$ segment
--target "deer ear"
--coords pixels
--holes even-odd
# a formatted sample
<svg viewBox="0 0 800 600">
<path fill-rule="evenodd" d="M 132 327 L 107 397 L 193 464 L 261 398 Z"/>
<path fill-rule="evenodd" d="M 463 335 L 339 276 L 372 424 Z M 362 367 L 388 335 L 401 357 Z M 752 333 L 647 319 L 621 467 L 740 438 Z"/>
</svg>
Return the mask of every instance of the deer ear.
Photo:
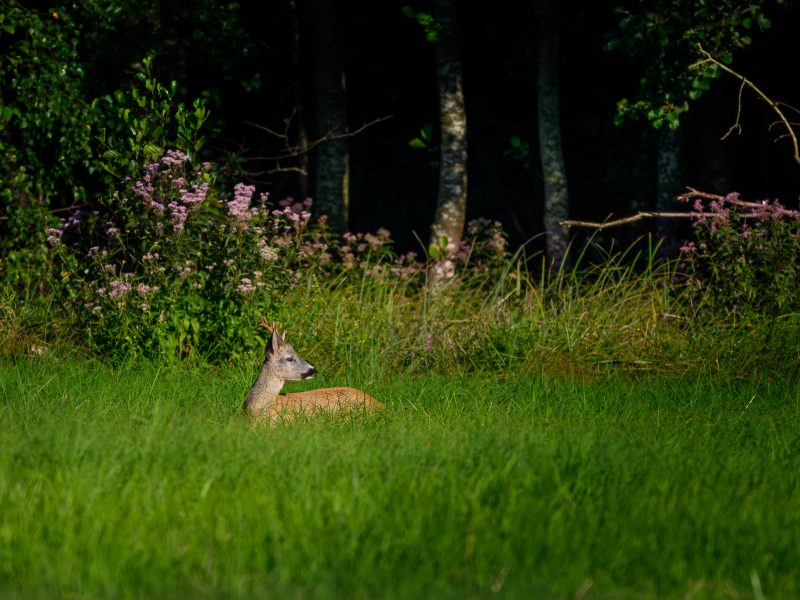
<svg viewBox="0 0 800 600">
<path fill-rule="evenodd" d="M 284 343 L 281 337 L 277 332 L 278 331 L 273 331 L 267 343 L 266 348 L 266 354 L 274 354 Z"/>
</svg>

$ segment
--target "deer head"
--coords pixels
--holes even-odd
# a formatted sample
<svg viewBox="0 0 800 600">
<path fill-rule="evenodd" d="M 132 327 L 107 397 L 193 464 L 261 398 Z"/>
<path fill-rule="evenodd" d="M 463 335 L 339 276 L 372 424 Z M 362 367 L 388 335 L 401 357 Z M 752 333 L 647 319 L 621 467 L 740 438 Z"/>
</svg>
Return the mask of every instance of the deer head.
<svg viewBox="0 0 800 600">
<path fill-rule="evenodd" d="M 267 329 L 271 334 L 265 349 L 265 366 L 269 366 L 272 374 L 283 380 L 301 380 L 313 378 L 316 373 L 316 369 L 297 354 L 293 348 L 285 340 L 285 330 L 282 336 L 278 331 L 277 323 L 270 324 L 263 316 L 258 326 Z"/>
</svg>

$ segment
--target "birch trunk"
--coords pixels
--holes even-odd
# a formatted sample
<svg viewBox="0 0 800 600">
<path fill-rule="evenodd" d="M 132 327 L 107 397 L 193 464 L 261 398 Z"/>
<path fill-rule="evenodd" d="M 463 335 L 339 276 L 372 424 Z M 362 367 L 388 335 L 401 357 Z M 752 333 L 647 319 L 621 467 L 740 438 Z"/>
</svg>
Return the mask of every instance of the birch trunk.
<svg viewBox="0 0 800 600">
<path fill-rule="evenodd" d="M 544 224 L 546 232 L 546 250 L 549 263 L 553 270 L 558 270 L 564 260 L 568 243 L 567 232 L 559 223 L 569 217 L 566 170 L 563 156 L 560 123 L 560 101 L 558 81 L 559 37 L 559 17 L 558 0 L 542 0 L 539 25 L 538 64 L 538 127 L 542 174 L 544 186 Z"/>
<path fill-rule="evenodd" d="M 433 276 L 435 280 L 449 279 L 455 273 L 452 257 L 458 250 L 461 242 L 465 221 L 467 197 L 467 124 L 462 84 L 461 62 L 459 55 L 459 38 L 457 20 L 457 2 L 453 0 L 434 0 L 435 17 L 441 28 L 439 40 L 436 44 L 436 57 L 440 112 L 441 136 L 438 197 L 436 214 L 431 230 L 431 242 L 436 245 L 441 238 L 446 238 L 445 256 L 434 268 Z"/>
<path fill-rule="evenodd" d="M 308 0 L 308 20 L 312 54 L 316 123 L 315 137 L 320 138 L 330 135 L 343 136 L 348 132 L 344 64 L 338 19 L 334 0 Z M 328 218 L 328 223 L 334 231 L 344 231 L 347 225 L 349 202 L 349 154 L 347 137 L 326 140 L 317 146 L 314 184 L 315 196 L 315 211 L 318 215 L 325 214 Z"/>
</svg>

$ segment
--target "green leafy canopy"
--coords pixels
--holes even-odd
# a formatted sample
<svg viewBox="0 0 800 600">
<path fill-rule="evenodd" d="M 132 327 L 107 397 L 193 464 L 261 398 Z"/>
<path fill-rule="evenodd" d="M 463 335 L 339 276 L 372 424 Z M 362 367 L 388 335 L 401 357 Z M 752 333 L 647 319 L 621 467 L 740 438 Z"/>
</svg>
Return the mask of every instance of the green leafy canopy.
<svg viewBox="0 0 800 600">
<path fill-rule="evenodd" d="M 716 65 L 703 61 L 698 48 L 703 47 L 724 64 L 731 64 L 735 54 L 752 43 L 751 33 L 768 29 L 772 25 L 765 12 L 765 5 L 785 5 L 785 0 L 755 3 L 733 0 L 714 1 L 708 0 L 693 0 L 686 2 L 675 0 L 660 0 L 654 3 L 637 0 L 614 9 L 620 18 L 617 30 L 606 46 L 608 50 L 622 52 L 638 59 L 644 67 L 637 96 L 633 99 L 623 98 L 618 102 L 615 123 L 620 124 L 627 118 L 646 118 L 656 129 L 667 126 L 673 129 L 679 127 L 681 115 L 689 110 L 690 102 L 699 99 L 710 87 L 711 81 L 721 74 Z"/>
</svg>

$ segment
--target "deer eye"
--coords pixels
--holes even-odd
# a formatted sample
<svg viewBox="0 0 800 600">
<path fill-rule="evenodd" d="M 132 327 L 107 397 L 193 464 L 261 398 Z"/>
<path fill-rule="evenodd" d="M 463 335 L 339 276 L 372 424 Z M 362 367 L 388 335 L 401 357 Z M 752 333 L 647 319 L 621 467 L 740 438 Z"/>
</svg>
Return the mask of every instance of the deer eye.
<svg viewBox="0 0 800 600">
<path fill-rule="evenodd" d="M 285 360 L 287 362 L 294 362 L 295 360 L 295 358 L 290 356 L 288 357 L 286 357 Z"/>
</svg>

